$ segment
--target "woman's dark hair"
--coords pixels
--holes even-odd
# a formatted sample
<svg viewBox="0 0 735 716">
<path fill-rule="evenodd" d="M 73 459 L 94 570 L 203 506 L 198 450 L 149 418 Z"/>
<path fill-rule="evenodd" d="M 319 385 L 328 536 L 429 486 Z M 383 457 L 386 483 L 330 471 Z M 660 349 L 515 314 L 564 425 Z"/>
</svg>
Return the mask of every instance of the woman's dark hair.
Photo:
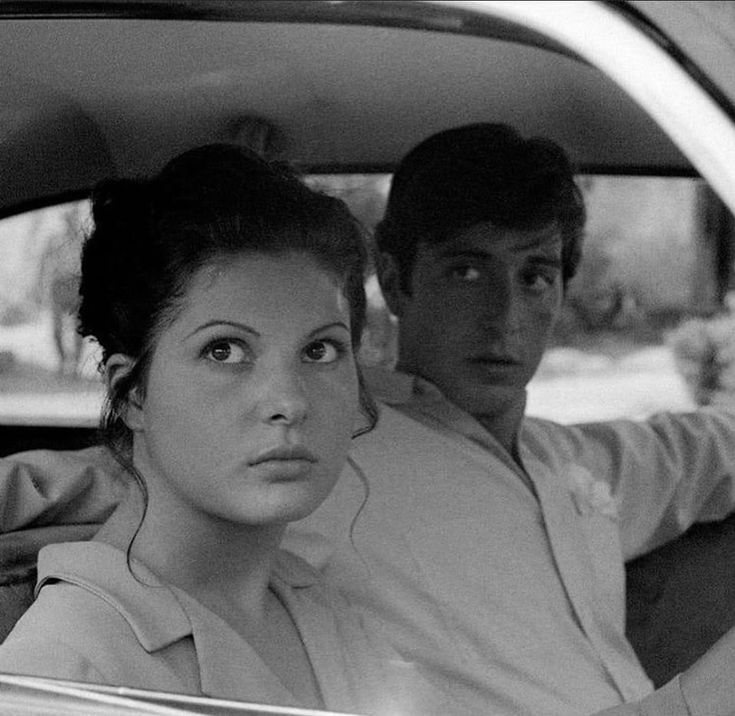
<svg viewBox="0 0 735 716">
<path fill-rule="evenodd" d="M 564 150 L 552 141 L 541 138 L 524 138 L 513 128 L 503 124 L 479 123 L 449 129 L 430 136 L 409 152 L 400 163 L 394 175 L 384 218 L 376 228 L 376 241 L 379 251 L 391 254 L 399 265 L 402 288 L 408 291 L 418 243 L 439 243 L 449 240 L 458 232 L 487 221 L 511 229 L 535 229 L 556 221 L 562 238 L 562 277 L 564 285 L 574 276 L 580 260 L 586 215 L 582 193 L 575 182 L 573 167 Z"/>
<path fill-rule="evenodd" d="M 131 434 L 123 419 L 126 402 L 132 390 L 144 397 L 145 379 L 160 331 L 175 318 L 193 275 L 211 261 L 248 252 L 274 254 L 300 252 L 310 256 L 338 279 L 350 308 L 352 344 L 358 349 L 365 321 L 364 275 L 368 258 L 363 229 L 341 201 L 312 190 L 286 168 L 267 162 L 249 150 L 237 146 L 216 144 L 195 149 L 178 156 L 149 180 L 105 180 L 94 189 L 92 197 L 93 227 L 83 246 L 79 333 L 93 336 L 102 348 L 102 365 L 113 353 L 125 354 L 134 360 L 133 368 L 108 394 L 102 426 L 107 441 L 122 462 L 130 467 Z M 368 420 L 368 429 L 375 424 L 376 410 L 360 379 L 360 405 Z"/>
</svg>

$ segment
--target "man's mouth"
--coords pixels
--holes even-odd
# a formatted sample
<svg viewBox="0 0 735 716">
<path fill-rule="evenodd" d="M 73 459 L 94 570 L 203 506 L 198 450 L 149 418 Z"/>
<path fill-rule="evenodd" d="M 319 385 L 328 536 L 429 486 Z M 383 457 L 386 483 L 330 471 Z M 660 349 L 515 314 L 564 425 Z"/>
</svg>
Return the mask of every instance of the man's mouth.
<svg viewBox="0 0 735 716">
<path fill-rule="evenodd" d="M 521 363 L 514 359 L 508 357 L 493 355 L 481 355 L 472 358 L 470 362 L 489 367 L 508 368 L 520 367 Z"/>
</svg>

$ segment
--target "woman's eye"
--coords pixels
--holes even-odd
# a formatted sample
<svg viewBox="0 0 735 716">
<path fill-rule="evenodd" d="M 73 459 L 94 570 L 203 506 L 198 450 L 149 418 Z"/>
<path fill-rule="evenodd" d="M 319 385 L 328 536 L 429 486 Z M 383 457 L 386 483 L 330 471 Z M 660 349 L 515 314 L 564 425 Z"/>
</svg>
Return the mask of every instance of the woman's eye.
<svg viewBox="0 0 735 716">
<path fill-rule="evenodd" d="M 478 268 L 471 266 L 459 266 L 451 269 L 450 275 L 454 279 L 465 282 L 473 282 L 478 280 L 481 274 Z"/>
<path fill-rule="evenodd" d="M 311 343 L 304 348 L 304 357 L 307 362 L 330 363 L 336 361 L 342 351 L 334 344 L 328 341 L 319 340 Z"/>
<path fill-rule="evenodd" d="M 240 345 L 233 341 L 227 340 L 219 340 L 208 345 L 205 351 L 205 356 L 210 360 L 217 363 L 234 364 L 245 362 L 246 356 L 244 348 Z"/>
</svg>

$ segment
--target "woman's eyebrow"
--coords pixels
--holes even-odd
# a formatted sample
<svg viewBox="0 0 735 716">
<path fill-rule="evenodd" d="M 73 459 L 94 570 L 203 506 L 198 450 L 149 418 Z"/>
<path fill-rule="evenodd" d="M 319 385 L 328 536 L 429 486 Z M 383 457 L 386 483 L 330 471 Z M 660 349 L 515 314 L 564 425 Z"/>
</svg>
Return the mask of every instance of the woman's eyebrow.
<svg viewBox="0 0 735 716">
<path fill-rule="evenodd" d="M 194 336 L 200 332 L 209 328 L 214 327 L 228 326 L 248 333 L 256 337 L 261 337 L 260 333 L 248 325 L 234 321 L 224 320 L 210 320 L 199 326 L 184 337 L 189 338 Z"/>
<path fill-rule="evenodd" d="M 342 328 L 349 334 L 350 330 L 346 323 L 342 321 L 335 321 L 323 325 L 313 330 L 308 334 L 307 333 L 307 338 L 310 338 L 326 330 L 333 328 Z"/>
</svg>

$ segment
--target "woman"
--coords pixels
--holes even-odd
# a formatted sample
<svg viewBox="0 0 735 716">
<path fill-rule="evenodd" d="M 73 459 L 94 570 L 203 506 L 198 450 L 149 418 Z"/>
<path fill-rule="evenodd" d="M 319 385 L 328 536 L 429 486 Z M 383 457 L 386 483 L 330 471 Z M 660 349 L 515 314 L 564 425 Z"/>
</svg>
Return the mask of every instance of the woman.
<svg viewBox="0 0 735 716">
<path fill-rule="evenodd" d="M 386 675 L 359 622 L 306 563 L 278 549 L 286 524 L 312 512 L 330 492 L 341 470 L 352 436 L 374 424 L 374 410 L 362 390 L 355 360 L 365 316 L 363 277 L 366 257 L 360 230 L 342 203 L 312 191 L 289 174 L 234 146 L 214 145 L 184 153 L 149 181 L 109 181 L 93 193 L 94 227 L 83 248 L 79 331 L 99 341 L 108 394 L 104 429 L 112 447 L 139 485 L 92 542 L 51 545 L 40 552 L 37 599 L 0 649 L 0 671 L 281 704 L 371 712 L 382 711 L 376 695 L 386 693 Z"/>
</svg>

